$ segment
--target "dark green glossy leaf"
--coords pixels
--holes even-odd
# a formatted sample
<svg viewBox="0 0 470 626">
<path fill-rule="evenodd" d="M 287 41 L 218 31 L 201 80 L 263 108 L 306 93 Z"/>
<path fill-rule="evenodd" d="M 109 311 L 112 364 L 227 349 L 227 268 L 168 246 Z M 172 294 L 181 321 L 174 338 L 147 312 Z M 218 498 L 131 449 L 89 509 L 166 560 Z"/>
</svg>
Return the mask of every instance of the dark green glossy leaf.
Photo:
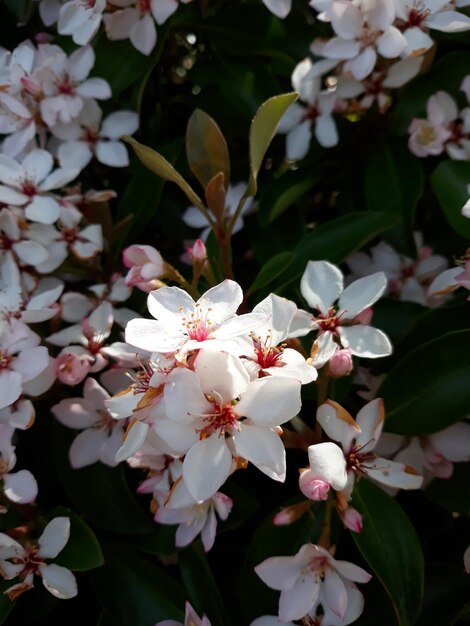
<svg viewBox="0 0 470 626">
<path fill-rule="evenodd" d="M 367 209 L 374 211 L 378 211 L 395 215 L 400 219 L 400 223 L 386 233 L 386 240 L 397 248 L 400 252 L 414 256 L 415 248 L 412 233 L 412 228 L 416 204 L 423 192 L 424 180 L 422 166 L 418 158 L 411 154 L 406 145 L 383 144 L 379 150 L 373 153 L 366 169 L 364 187 Z"/>
<path fill-rule="evenodd" d="M 462 207 L 468 200 L 470 196 L 468 189 L 470 182 L 470 163 L 462 161 L 454 161 L 450 160 L 442 163 L 437 167 L 431 176 L 431 184 L 447 219 L 449 223 L 459 235 L 466 238 L 470 238 L 470 220 L 461 214 Z"/>
<path fill-rule="evenodd" d="M 297 257 L 290 265 L 288 269 L 279 276 L 279 281 L 283 288 L 292 282 L 298 280 L 304 270 L 309 260 L 328 260 L 334 263 L 340 263 L 350 254 L 360 248 L 396 223 L 398 217 L 386 213 L 364 212 L 354 212 L 327 222 L 319 226 L 301 240 L 293 251 Z"/>
<path fill-rule="evenodd" d="M 399 505 L 379 487 L 366 480 L 361 480 L 356 484 L 353 495 L 353 506 L 363 515 L 363 532 L 351 534 L 362 555 L 381 582 L 392 600 L 400 626 L 412 626 L 419 614 L 423 593 L 424 561 L 420 543 L 412 524 Z"/>
<path fill-rule="evenodd" d="M 102 551 L 98 541 L 95 535 L 91 529 L 73 510 L 61 506 L 55 508 L 51 511 L 46 516 L 49 521 L 57 517 L 69 517 L 71 526 L 70 529 L 70 537 L 66 545 L 55 560 L 56 563 L 74 571 L 87 571 L 102 566 L 104 562 Z"/>
<path fill-rule="evenodd" d="M 33 0 L 5 0 L 5 4 L 11 13 L 15 16 L 17 20 L 19 25 L 23 25 L 28 22 L 31 17 L 33 13 L 35 8 L 35 4 Z"/>
<path fill-rule="evenodd" d="M 279 123 L 282 117 L 289 107 L 299 96 L 295 93 L 290 93 L 274 96 L 261 105 L 252 121 L 249 136 L 250 176 L 246 196 L 252 196 L 256 194 L 257 188 L 257 177 L 267 150 L 276 132 Z"/>
<path fill-rule="evenodd" d="M 470 345 L 470 330 L 465 330 L 446 334 L 420 346 L 408 354 L 391 369 L 376 394 L 384 399 L 386 414 L 386 431 L 409 435 L 422 435 L 436 432 L 461 419 L 468 411 L 470 404 L 470 363 L 467 352 L 462 346 Z"/>
<path fill-rule="evenodd" d="M 4 596 L 4 591 L 15 582 L 11 580 L 0 580 L 0 624 L 3 624 L 4 622 L 10 614 L 16 604 L 17 600 L 11 601 L 5 594 Z"/>
<path fill-rule="evenodd" d="M 206 113 L 199 109 L 195 109 L 188 122 L 186 134 L 186 150 L 188 162 L 191 170 L 204 189 L 217 174 L 223 173 L 226 190 L 230 181 L 230 160 L 226 141 L 217 123 Z"/>
<path fill-rule="evenodd" d="M 265 287 L 275 280 L 281 273 L 285 271 L 295 258 L 295 254 L 292 252 L 281 252 L 274 256 L 262 267 L 248 291 L 249 293 L 253 293 Z"/>
<path fill-rule="evenodd" d="M 439 479 L 435 478 L 426 489 L 425 493 L 428 498 L 436 504 L 452 512 L 456 512 L 467 515 L 470 510 L 470 463 L 455 463 L 452 476 L 448 479 Z"/>
<path fill-rule="evenodd" d="M 466 606 L 470 604 L 470 577 L 460 569 L 444 564 L 431 564 L 425 570 L 425 591 L 422 612 L 415 626 L 453 626 Z"/>
<path fill-rule="evenodd" d="M 59 477 L 67 494 L 74 506 L 87 519 L 100 528 L 119 533 L 150 533 L 154 531 L 154 525 L 149 515 L 141 508 L 131 492 L 125 478 L 123 465 L 113 469 L 101 464 L 97 464 L 77 470 L 71 468 L 68 456 L 68 451 L 76 433 L 60 425 L 54 420 L 53 426 L 54 442 L 54 447 Z"/>
<path fill-rule="evenodd" d="M 105 565 L 91 573 L 92 583 L 96 594 L 104 610 L 118 626 L 152 626 L 160 620 L 171 619 L 182 621 L 186 593 L 175 580 L 158 566 L 152 563 L 130 549 L 117 542 L 99 537 L 105 557 Z"/>
<path fill-rule="evenodd" d="M 225 608 L 224 603 L 205 554 L 200 543 L 196 542 L 180 552 L 178 556 L 178 560 L 181 576 L 187 592 L 189 600 L 199 614 L 205 613 L 210 620 L 212 626 L 230 626 L 230 619 Z"/>
</svg>

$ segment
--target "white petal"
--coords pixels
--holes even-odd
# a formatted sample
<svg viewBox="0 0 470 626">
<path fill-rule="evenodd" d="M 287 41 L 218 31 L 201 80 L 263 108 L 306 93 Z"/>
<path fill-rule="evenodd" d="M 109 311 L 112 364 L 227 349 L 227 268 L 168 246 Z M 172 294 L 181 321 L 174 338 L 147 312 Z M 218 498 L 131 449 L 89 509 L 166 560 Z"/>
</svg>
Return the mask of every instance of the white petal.
<svg viewBox="0 0 470 626">
<path fill-rule="evenodd" d="M 43 580 L 43 584 L 49 592 L 57 598 L 68 599 L 75 597 L 78 592 L 75 576 L 67 568 L 53 564 L 41 565 L 39 569 Z"/>
<path fill-rule="evenodd" d="M 407 41 L 403 34 L 395 27 L 391 26 L 378 38 L 376 43 L 378 51 L 384 58 L 398 58 L 407 45 Z"/>
<path fill-rule="evenodd" d="M 27 470 L 21 470 L 15 473 L 7 474 L 4 478 L 4 492 L 8 499 L 15 503 L 24 504 L 33 502 L 36 498 L 38 491 L 38 487 L 37 482 L 33 475 Z"/>
<path fill-rule="evenodd" d="M 25 171 L 38 183 L 45 179 L 53 167 L 53 160 L 52 156 L 48 151 L 39 149 L 34 149 L 23 159 L 22 165 Z"/>
<path fill-rule="evenodd" d="M 326 315 L 331 305 L 337 300 L 343 290 L 343 276 L 341 272 L 337 267 L 326 261 L 309 261 L 302 277 L 300 287 L 302 295 L 312 309 L 317 309 Z"/>
<path fill-rule="evenodd" d="M 152 13 L 156 21 L 159 25 L 163 24 L 178 8 L 178 4 L 177 0 L 151 0 L 151 7 Z"/>
<path fill-rule="evenodd" d="M 100 421 L 100 416 L 96 411 L 94 406 L 81 398 L 67 398 L 52 407 L 51 411 L 58 420 L 62 424 L 69 428 L 78 429 L 89 428 Z"/>
<path fill-rule="evenodd" d="M 343 346 L 349 347 L 354 355 L 369 358 L 376 358 L 388 356 L 392 353 L 392 346 L 387 336 L 381 331 L 373 327 L 361 325 L 355 325 L 350 327 L 339 326 L 338 329 Z"/>
<path fill-rule="evenodd" d="M 356 417 L 356 422 L 361 429 L 360 433 L 356 438 L 355 444 L 360 447 L 361 452 L 367 452 L 374 449 L 380 437 L 382 431 L 384 420 L 384 411 L 383 400 L 380 398 L 376 398 L 361 408 Z"/>
<path fill-rule="evenodd" d="M 116 454 L 116 462 L 120 462 L 126 460 L 137 452 L 142 446 L 147 436 L 149 428 L 148 424 L 135 420 L 128 425 L 128 427 L 125 433 L 125 438 L 121 447 Z"/>
<path fill-rule="evenodd" d="M 470 424 L 463 422 L 459 422 L 441 431 L 430 436 L 429 439 L 433 447 L 447 459 L 453 462 L 457 462 L 470 461 Z"/>
<path fill-rule="evenodd" d="M 132 135 L 139 128 L 139 121 L 137 113 L 130 111 L 123 110 L 112 113 L 105 118 L 101 127 L 101 135 L 110 139 L 116 140 L 120 138 L 124 135 Z"/>
<path fill-rule="evenodd" d="M 318 142 L 321 146 L 327 148 L 332 147 L 338 144 L 338 134 L 335 121 L 331 115 L 322 115 L 317 118 L 315 126 L 315 135 Z"/>
<path fill-rule="evenodd" d="M 366 465 L 368 466 L 363 468 L 369 477 L 381 483 L 390 487 L 407 490 L 418 489 L 422 486 L 423 481 L 423 477 L 417 473 L 415 469 L 402 463 L 399 463 L 380 458 L 377 458 Z"/>
<path fill-rule="evenodd" d="M 67 517 L 56 517 L 48 523 L 38 540 L 39 549 L 38 554 L 44 559 L 55 558 L 62 550 L 68 542 L 70 534 L 70 519 Z"/>
<path fill-rule="evenodd" d="M 325 576 L 322 587 L 322 597 L 329 608 L 334 613 L 341 618 L 343 618 L 346 612 L 348 601 L 348 595 L 343 581 L 339 575 L 335 571 L 330 568 L 326 568 Z"/>
<path fill-rule="evenodd" d="M 209 437 L 198 442 L 187 452 L 183 465 L 183 476 L 188 490 L 193 498 L 198 502 L 202 502 L 212 497 L 218 490 L 229 476 L 232 464 L 232 456 L 225 442 L 224 438 L 215 433 Z"/>
<path fill-rule="evenodd" d="M 137 22 L 131 29 L 130 38 L 131 42 L 136 49 L 143 54 L 148 56 L 151 53 L 155 46 L 157 38 L 157 34 L 154 21 L 150 15 L 146 15 Z"/>
<path fill-rule="evenodd" d="M 197 304 L 205 310 L 212 310 L 209 316 L 212 322 L 219 324 L 227 320 L 233 316 L 243 301 L 243 292 L 241 288 L 235 281 L 229 280 L 224 280 L 223 282 L 210 289 L 200 297 Z"/>
<path fill-rule="evenodd" d="M 60 207 L 57 201 L 51 197 L 45 196 L 35 195 L 31 203 L 26 207 L 25 212 L 26 217 L 32 221 L 48 225 L 55 223 L 59 217 L 60 213 Z"/>
<path fill-rule="evenodd" d="M 277 590 L 286 590 L 293 587 L 297 579 L 301 574 L 301 568 L 295 558 L 290 556 L 279 557 L 271 557 L 254 567 L 257 574 L 268 587 Z"/>
<path fill-rule="evenodd" d="M 462 13 L 455 11 L 442 11 L 428 17 L 427 23 L 430 28 L 438 31 L 451 33 L 458 32 L 462 32 L 470 29 L 470 17 Z"/>
<path fill-rule="evenodd" d="M 16 372 L 9 370 L 2 370 L 0 373 L 0 410 L 14 403 L 20 396 L 22 392 L 22 376 Z"/>
<path fill-rule="evenodd" d="M 286 17 L 289 13 L 291 9 L 292 0 L 262 0 L 265 5 L 273 14 L 282 19 Z"/>
<path fill-rule="evenodd" d="M 264 377 L 251 382 L 243 393 L 241 399 L 235 407 L 236 413 L 240 416 L 251 418 L 257 425 L 270 427 L 277 426 L 293 418 L 300 411 L 301 405 L 300 392 L 301 384 L 299 380 L 287 378 Z"/>
<path fill-rule="evenodd" d="M 276 433 L 269 429 L 259 427 L 254 424 L 244 422 L 240 431 L 233 432 L 233 439 L 236 451 L 238 455 L 252 463 L 261 471 L 273 479 L 282 482 L 285 480 L 286 469 L 285 450 L 280 438 Z"/>
<path fill-rule="evenodd" d="M 75 470 L 95 463 L 100 459 L 101 448 L 108 437 L 107 431 L 89 428 L 77 435 L 72 444 L 69 451 L 69 456 L 71 465 Z"/>
<path fill-rule="evenodd" d="M 292 588 L 281 592 L 279 604 L 279 619 L 282 621 L 295 620 L 300 619 L 307 614 L 314 605 L 317 600 L 320 590 L 320 582 L 311 575 L 307 574 L 302 577 L 298 578 L 296 582 Z"/>
<path fill-rule="evenodd" d="M 96 147 L 96 157 L 98 161 L 111 167 L 126 167 L 129 163 L 129 159 L 127 149 L 123 143 L 119 141 L 98 141 Z"/>
<path fill-rule="evenodd" d="M 359 81 L 365 79 L 374 69 L 377 59 L 377 55 L 374 48 L 370 46 L 362 51 L 358 56 L 349 62 L 349 67 L 354 77 Z"/>
<path fill-rule="evenodd" d="M 346 485 L 347 479 L 346 466 L 346 462 L 344 454 L 340 447 L 331 442 L 326 442 L 309 446 L 308 451 L 310 466 L 315 478 L 325 481 L 336 491 L 341 491 Z"/>
<path fill-rule="evenodd" d="M 344 450 L 348 451 L 352 441 L 360 432 L 360 428 L 348 412 L 340 405 L 332 400 L 328 400 L 317 409 L 316 417 L 318 422 L 322 427 L 326 434 L 332 439 L 340 442 Z"/>
<path fill-rule="evenodd" d="M 249 382 L 249 375 L 239 359 L 228 353 L 203 349 L 199 352 L 194 365 L 195 372 L 199 378 L 201 387 L 205 394 L 210 394 L 215 391 L 222 396 L 224 402 L 230 402 L 247 389 Z"/>
<path fill-rule="evenodd" d="M 307 155 L 310 145 L 312 135 L 311 128 L 311 124 L 310 120 L 305 120 L 288 132 L 286 139 L 286 156 L 288 160 L 298 160 L 302 159 Z"/>
<path fill-rule="evenodd" d="M 403 52 L 409 56 L 414 56 L 421 55 L 434 45 L 434 43 L 430 36 L 418 27 L 408 28 L 404 33 L 407 42 L 407 46 Z"/>
<path fill-rule="evenodd" d="M 108 82 L 101 78 L 94 77 L 88 79 L 76 88 L 76 92 L 83 98 L 91 98 L 101 100 L 109 99 L 112 95 L 111 88 Z"/>
</svg>

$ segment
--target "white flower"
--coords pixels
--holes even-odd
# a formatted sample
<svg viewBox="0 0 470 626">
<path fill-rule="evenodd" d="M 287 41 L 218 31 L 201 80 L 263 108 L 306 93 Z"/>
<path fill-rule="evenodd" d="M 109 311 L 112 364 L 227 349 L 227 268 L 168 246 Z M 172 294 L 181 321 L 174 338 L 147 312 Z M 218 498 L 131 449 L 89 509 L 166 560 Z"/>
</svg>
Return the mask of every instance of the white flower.
<svg viewBox="0 0 470 626">
<path fill-rule="evenodd" d="M 68 398 L 53 406 L 51 410 L 57 419 L 64 425 L 70 428 L 83 430 L 74 440 L 69 451 L 70 461 L 73 468 L 81 468 L 99 461 L 112 467 L 116 465 L 116 453 L 121 446 L 125 429 L 123 423 L 112 418 L 104 402 L 111 397 L 98 382 L 91 378 L 87 378 L 83 387 L 83 398 Z"/>
<path fill-rule="evenodd" d="M 34 574 L 42 577 L 43 583 L 47 590 L 57 598 L 68 599 L 77 596 L 77 587 L 74 575 L 67 569 L 54 563 L 45 563 L 57 556 L 67 544 L 70 534 L 70 519 L 65 517 L 57 517 L 48 523 L 38 540 L 37 547 L 33 546 L 24 547 L 19 543 L 4 533 L 0 533 L 0 548 L 1 552 L 0 567 L 3 577 L 7 580 L 19 577 L 21 582 L 13 585 L 4 591 L 12 601 L 33 586 Z"/>
<path fill-rule="evenodd" d="M 161 412 L 155 420 L 153 428 L 164 442 L 177 454 L 186 453 L 183 465 L 183 477 L 189 493 L 199 503 L 212 497 L 225 481 L 233 469 L 233 461 L 237 456 L 247 460 L 271 478 L 282 482 L 286 479 L 285 450 L 278 433 L 278 426 L 294 417 L 300 409 L 300 381 L 289 378 L 269 376 L 250 382 L 249 375 L 239 359 L 228 353 L 201 349 L 194 363 L 194 371 L 183 368 L 176 368 L 169 374 L 161 406 Z"/>
<path fill-rule="evenodd" d="M 272 557 L 255 566 L 255 570 L 266 585 L 281 592 L 279 603 L 279 620 L 284 622 L 301 619 L 309 613 L 316 614 L 316 608 L 321 604 L 325 612 L 331 612 L 341 619 L 345 617 L 350 603 L 360 600 L 361 610 L 358 615 L 362 612 L 363 599 L 353 596 L 352 589 L 358 590 L 352 582 L 366 583 L 370 580 L 371 576 L 361 568 L 349 562 L 335 560 L 328 551 L 318 545 L 305 544 L 294 557 Z"/>
<path fill-rule="evenodd" d="M 311 328 L 319 330 L 321 334 L 333 335 L 338 338 L 343 346 L 350 349 L 354 355 L 369 358 L 376 358 L 389 355 L 392 351 L 392 347 L 388 338 L 383 332 L 370 326 L 355 323 L 355 318 L 378 300 L 385 290 L 387 283 L 384 272 L 379 272 L 358 280 L 343 289 L 344 280 L 341 271 L 335 266 L 325 261 L 309 261 L 301 280 L 301 293 L 311 308 L 316 309 L 317 313 L 311 322 Z M 332 306 L 339 297 L 338 308 Z"/>
<path fill-rule="evenodd" d="M 229 185 L 227 191 L 225 202 L 224 218 L 228 221 L 232 218 L 235 213 L 239 203 L 246 189 L 246 184 L 242 182 L 233 185 Z M 183 221 L 189 226 L 193 228 L 204 229 L 200 235 L 200 238 L 205 241 L 211 230 L 205 217 L 195 206 L 190 206 L 184 213 L 182 217 Z M 253 198 L 248 198 L 243 206 L 241 213 L 234 226 L 233 231 L 234 235 L 242 229 L 244 224 L 243 217 L 253 209 Z"/>
<path fill-rule="evenodd" d="M 439 155 L 443 152 L 452 137 L 451 124 L 455 121 L 458 116 L 458 110 L 455 101 L 445 92 L 439 91 L 428 99 L 427 105 L 427 119 L 414 118 L 409 126 L 408 131 L 410 134 L 408 145 L 411 152 L 417 156 L 422 157 Z"/>
<path fill-rule="evenodd" d="M 53 135 L 64 142 L 58 147 L 57 154 L 61 166 L 67 168 L 77 168 L 81 170 L 90 162 L 93 156 L 103 164 L 113 167 L 123 167 L 129 164 L 127 148 L 119 139 L 124 135 L 131 135 L 138 129 L 138 117 L 136 113 L 131 111 L 116 111 L 110 114 L 102 121 L 102 111 L 94 100 L 86 100 L 82 110 L 76 120 L 68 124 L 56 124 L 52 130 Z"/>
<path fill-rule="evenodd" d="M 14 426 L 2 423 L 0 426 L 0 479 L 3 485 L 2 489 L 7 498 L 14 503 L 25 504 L 33 502 L 36 498 L 38 491 L 38 485 L 33 475 L 27 470 L 21 470 L 14 473 L 11 472 L 16 463 L 15 447 L 12 445 L 11 440 L 14 434 Z"/>
<path fill-rule="evenodd" d="M 127 324 L 125 336 L 128 343 L 139 348 L 153 352 L 171 353 L 177 351 L 188 351 L 200 348 L 217 340 L 220 344 L 239 353 L 243 350 L 237 341 L 240 336 L 246 335 L 264 321 L 263 317 L 256 314 L 246 314 L 238 316 L 235 313 L 244 299 L 240 285 L 231 280 L 226 280 L 220 284 L 210 289 L 195 302 L 186 292 L 177 287 L 163 287 L 149 294 L 147 302 L 149 311 L 157 321 L 144 319 L 133 319 Z M 245 339 L 245 345 L 250 344 Z"/>
<path fill-rule="evenodd" d="M 386 486 L 402 489 L 419 489 L 424 479 L 414 468 L 404 463 L 393 462 L 380 457 L 374 451 L 382 431 L 384 419 L 383 401 L 378 397 L 364 406 L 358 413 L 355 421 L 345 409 L 330 399 L 317 409 L 317 420 L 327 435 L 335 441 L 340 442 L 342 450 L 333 443 L 314 444 L 308 448 L 311 471 L 316 478 L 325 482 L 338 491 L 346 490 L 345 499 L 349 500 L 356 477 L 366 476 Z M 340 453 L 344 455 L 345 464 L 341 461 Z"/>
<path fill-rule="evenodd" d="M 49 362 L 47 348 L 39 345 L 40 337 L 20 321 L 12 319 L 9 323 L 0 321 L 0 409 L 9 406 L 18 400 L 22 392 L 23 384 L 36 378 L 41 372 L 47 368 Z"/>
<path fill-rule="evenodd" d="M 83 46 L 89 43 L 99 29 L 102 19 L 102 14 L 106 7 L 106 0 L 72 0 L 67 2 L 61 7 L 57 27 L 59 34 L 64 35 L 72 35 L 73 42 L 80 46 Z"/>
<path fill-rule="evenodd" d="M 199 618 L 192 606 L 186 601 L 185 612 L 185 620 L 183 624 L 174 620 L 164 620 L 154 625 L 156 626 L 211 626 L 211 623 L 205 615 L 201 618 Z"/>
<path fill-rule="evenodd" d="M 21 164 L 6 155 L 0 155 L 0 202 L 24 209 L 26 218 L 34 222 L 45 224 L 52 224 L 58 219 L 60 212 L 60 206 L 57 200 L 47 192 L 64 186 L 76 177 L 79 173 L 79 169 L 57 169 L 53 171 L 53 158 L 49 152 L 39 149 L 33 149 L 23 160 Z"/>
<path fill-rule="evenodd" d="M 126 285 L 135 286 L 144 291 L 149 292 L 156 288 L 158 279 L 162 277 L 164 273 L 164 261 L 159 251 L 151 246 L 143 245 L 132 245 L 123 250 L 122 256 L 124 265 L 130 269 L 125 279 Z"/>
</svg>

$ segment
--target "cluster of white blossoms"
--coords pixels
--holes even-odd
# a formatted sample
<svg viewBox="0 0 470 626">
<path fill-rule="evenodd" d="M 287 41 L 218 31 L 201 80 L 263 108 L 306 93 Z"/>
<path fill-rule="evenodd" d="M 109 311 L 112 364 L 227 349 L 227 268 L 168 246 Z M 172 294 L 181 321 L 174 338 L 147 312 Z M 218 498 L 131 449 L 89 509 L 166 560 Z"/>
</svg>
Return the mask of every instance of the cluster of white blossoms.
<svg viewBox="0 0 470 626">
<path fill-rule="evenodd" d="M 33 201 L 39 192 L 46 192 L 63 187 L 77 176 L 80 172 L 94 157 L 103 164 L 114 167 L 123 167 L 129 164 L 127 149 L 119 139 L 124 135 L 134 133 L 138 127 L 137 113 L 130 111 L 115 111 L 102 120 L 102 112 L 97 100 L 108 100 L 112 96 L 110 86 L 103 78 L 89 76 L 95 63 L 95 53 L 90 45 L 82 46 L 68 56 L 58 45 L 46 43 L 35 45 L 30 41 L 25 41 L 11 52 L 0 48 L 0 135 L 6 135 L 1 145 L 1 152 L 10 159 L 4 166 L 17 171 L 19 180 L 6 180 L 3 176 L 1 181 Z M 41 148 L 42 163 L 23 162 L 35 148 Z M 54 156 L 61 169 L 50 176 Z M 28 198 L 17 197 L 22 206 Z"/>
<path fill-rule="evenodd" d="M 140 52 L 145 55 L 149 55 L 153 50 L 157 41 L 157 34 L 156 25 L 162 25 L 177 9 L 180 2 L 186 4 L 192 0 L 39 0 L 39 12 L 43 22 L 47 26 L 51 26 L 56 23 L 59 34 L 64 35 L 70 35 L 77 45 L 83 46 L 89 43 L 98 32 L 103 22 L 106 35 L 110 40 L 130 40 L 131 44 Z"/>
<path fill-rule="evenodd" d="M 419 157 L 437 156 L 445 152 L 451 159 L 460 160 L 470 160 L 470 75 L 464 78 L 460 88 L 465 95 L 468 105 L 460 111 L 457 102 L 447 93 L 443 91 L 437 92 L 428 99 L 426 107 L 427 118 L 413 118 L 408 130 L 410 136 L 408 144 L 412 153 Z"/>
<path fill-rule="evenodd" d="M 429 32 L 433 30 L 454 33 L 470 30 L 470 18 L 446 0 L 423 0 L 418 3 L 412 0 L 311 0 L 310 6 L 317 11 L 317 20 L 330 24 L 333 32 L 332 38 L 316 38 L 309 49 L 313 59 L 307 58 L 299 63 L 292 74 L 292 85 L 299 94 L 299 101 L 290 107 L 280 125 L 279 132 L 287 134 L 286 155 L 290 161 L 306 157 L 313 133 L 321 147 L 333 147 L 339 142 L 334 114 L 363 113 L 376 104 L 379 111 L 383 114 L 392 104 L 392 93 L 407 83 L 419 73 L 424 55 L 434 44 Z M 290 0 L 264 2 L 278 17 L 285 17 L 290 9 Z M 457 3 L 459 8 L 470 4 L 465 1 Z M 441 125 L 445 122 L 441 118 L 437 123 Z M 457 112 L 452 121 L 457 119 Z"/>
</svg>

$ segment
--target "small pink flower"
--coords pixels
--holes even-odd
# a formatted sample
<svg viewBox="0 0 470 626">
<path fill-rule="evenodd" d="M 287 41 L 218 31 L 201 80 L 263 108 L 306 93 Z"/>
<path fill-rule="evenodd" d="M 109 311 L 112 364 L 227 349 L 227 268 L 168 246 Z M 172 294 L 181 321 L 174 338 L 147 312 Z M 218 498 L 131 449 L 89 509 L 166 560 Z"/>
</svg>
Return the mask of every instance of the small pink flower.
<svg viewBox="0 0 470 626">
<path fill-rule="evenodd" d="M 329 361 L 329 372 L 332 377 L 337 378 L 349 375 L 353 369 L 353 362 L 351 350 L 348 348 L 338 350 Z"/>
<path fill-rule="evenodd" d="M 125 279 L 128 286 L 135 286 L 148 293 L 157 287 L 157 280 L 163 276 L 164 270 L 164 262 L 159 252 L 151 246 L 143 245 L 131 245 L 123 251 L 123 264 L 130 269 Z"/>
<path fill-rule="evenodd" d="M 63 383 L 67 385 L 73 386 L 78 384 L 84 380 L 90 371 L 91 363 L 90 359 L 84 358 L 87 355 L 80 355 L 69 352 L 63 352 L 57 356 L 55 361 L 56 377 Z"/>
<path fill-rule="evenodd" d="M 311 500 L 325 500 L 327 499 L 330 486 L 327 482 L 315 476 L 311 469 L 306 469 L 300 474 L 299 481 L 299 488 L 306 497 Z"/>
</svg>

